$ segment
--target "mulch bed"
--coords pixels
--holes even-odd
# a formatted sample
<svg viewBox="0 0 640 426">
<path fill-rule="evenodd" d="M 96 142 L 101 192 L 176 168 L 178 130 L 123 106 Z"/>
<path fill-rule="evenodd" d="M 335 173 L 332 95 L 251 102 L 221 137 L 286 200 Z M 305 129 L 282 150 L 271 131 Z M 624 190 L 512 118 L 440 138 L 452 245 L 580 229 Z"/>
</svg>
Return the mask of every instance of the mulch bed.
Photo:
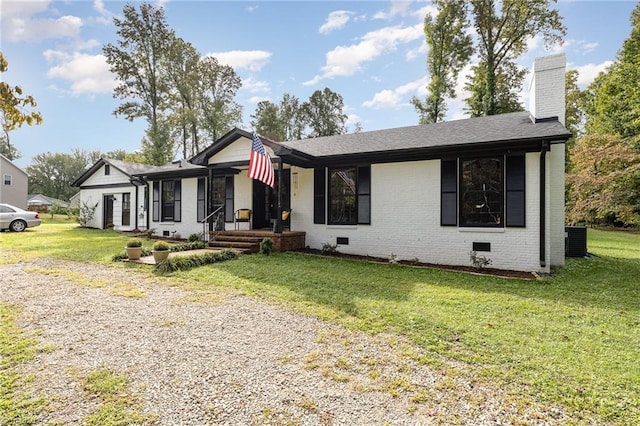
<svg viewBox="0 0 640 426">
<path fill-rule="evenodd" d="M 537 274 L 529 272 L 506 270 L 491 268 L 475 268 L 467 266 L 444 265 L 404 260 L 398 260 L 397 263 L 407 266 L 417 267 L 430 268 L 481 275 L 502 277 L 503 278 L 513 278 L 530 280 L 540 278 Z M 328 253 L 318 249 L 305 248 L 296 251 L 303 253 L 327 257 L 332 257 L 371 262 L 380 263 L 390 263 L 388 258 L 348 254 L 338 252 Z"/>
</svg>

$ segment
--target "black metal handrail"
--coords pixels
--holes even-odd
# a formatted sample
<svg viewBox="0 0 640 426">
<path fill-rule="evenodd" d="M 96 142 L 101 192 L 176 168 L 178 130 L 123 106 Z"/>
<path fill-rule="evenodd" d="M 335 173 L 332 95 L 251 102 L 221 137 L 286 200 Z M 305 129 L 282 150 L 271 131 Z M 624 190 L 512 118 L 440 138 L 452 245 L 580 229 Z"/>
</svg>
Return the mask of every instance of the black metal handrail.
<svg viewBox="0 0 640 426">
<path fill-rule="evenodd" d="M 217 225 L 221 215 L 223 212 L 224 204 L 222 204 L 216 209 L 215 210 L 200 221 L 203 225 L 203 235 L 204 241 L 208 241 L 208 238 L 206 230 L 206 226 L 208 219 L 217 214 L 217 215 L 214 222 L 213 221 L 214 227 L 214 231 L 217 230 Z"/>
</svg>

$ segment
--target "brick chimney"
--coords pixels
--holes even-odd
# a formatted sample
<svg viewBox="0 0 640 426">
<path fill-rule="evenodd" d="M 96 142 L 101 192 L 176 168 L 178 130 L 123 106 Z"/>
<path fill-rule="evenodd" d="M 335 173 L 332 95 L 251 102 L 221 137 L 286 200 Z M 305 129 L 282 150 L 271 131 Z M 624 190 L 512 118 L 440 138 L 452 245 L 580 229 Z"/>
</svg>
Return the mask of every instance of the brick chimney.
<svg viewBox="0 0 640 426">
<path fill-rule="evenodd" d="M 534 121 L 554 117 L 558 117 L 559 122 L 564 125 L 565 123 L 565 81 L 566 59 L 564 53 L 536 58 L 534 62 L 529 90 L 529 110 Z"/>
</svg>

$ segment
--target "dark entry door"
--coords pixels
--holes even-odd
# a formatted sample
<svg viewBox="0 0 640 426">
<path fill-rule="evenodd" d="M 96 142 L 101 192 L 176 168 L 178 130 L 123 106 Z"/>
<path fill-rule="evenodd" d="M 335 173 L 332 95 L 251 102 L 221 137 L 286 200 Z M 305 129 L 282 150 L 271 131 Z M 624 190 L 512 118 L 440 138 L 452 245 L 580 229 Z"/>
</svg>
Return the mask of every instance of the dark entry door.
<svg viewBox="0 0 640 426">
<path fill-rule="evenodd" d="M 103 218 L 103 229 L 107 229 L 109 224 L 113 224 L 113 207 L 114 197 L 111 195 L 103 195 L 103 206 L 104 211 Z"/>
<path fill-rule="evenodd" d="M 278 182 L 280 177 L 280 173 L 276 172 L 275 188 L 272 188 L 257 180 L 253 180 L 253 198 L 252 202 L 253 208 L 253 229 L 267 228 L 271 229 L 273 226 L 273 220 L 277 214 L 277 200 Z M 287 211 L 290 207 L 290 169 L 284 169 L 282 175 L 282 209 Z"/>
</svg>

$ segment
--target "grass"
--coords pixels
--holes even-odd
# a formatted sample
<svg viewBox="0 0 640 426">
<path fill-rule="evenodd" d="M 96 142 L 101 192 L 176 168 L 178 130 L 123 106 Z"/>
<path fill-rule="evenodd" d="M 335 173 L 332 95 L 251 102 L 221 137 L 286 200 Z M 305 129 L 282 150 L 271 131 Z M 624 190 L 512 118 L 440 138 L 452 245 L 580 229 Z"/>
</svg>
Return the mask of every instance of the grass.
<svg viewBox="0 0 640 426">
<path fill-rule="evenodd" d="M 99 400 L 97 408 L 84 419 L 84 423 L 88 426 L 116 426 L 137 425 L 142 424 L 150 419 L 138 412 L 140 403 L 136 397 L 131 395 L 129 388 L 128 378 L 122 374 L 118 374 L 108 369 L 99 369 L 89 373 L 84 381 L 84 389 L 93 397 Z"/>
<path fill-rule="evenodd" d="M 46 409 L 47 403 L 46 399 L 39 397 L 35 397 L 26 390 L 30 378 L 21 376 L 18 371 L 20 364 L 27 362 L 34 358 L 37 351 L 36 340 L 26 335 L 16 324 L 16 319 L 20 313 L 19 308 L 0 302 L 0 425 L 31 425 L 36 424 L 39 413 Z"/>
<path fill-rule="evenodd" d="M 293 253 L 246 256 L 236 260 L 169 274 L 170 280 L 207 301 L 221 294 L 242 293 L 340 324 L 350 329 L 369 333 L 390 332 L 404 336 L 429 354 L 422 361 L 441 369 L 440 359 L 463 360 L 469 367 L 465 373 L 500 387 L 512 395 L 546 404 L 565 406 L 576 423 L 640 424 L 640 370 L 638 366 L 638 349 L 640 345 L 640 234 L 588 229 L 589 251 L 597 255 L 589 260 L 571 259 L 551 277 L 536 281 L 505 279 L 439 270 L 367 263 L 336 258 L 323 258 Z M 113 254 L 121 251 L 127 237 L 117 232 L 81 229 L 67 223 L 46 223 L 23 234 L 3 234 L 0 246 L 4 251 L 11 247 L 18 256 L 43 256 L 107 263 Z M 322 361 L 309 359 L 306 366 L 322 370 Z M 389 391 L 402 390 L 403 383 L 394 383 Z"/>
</svg>

